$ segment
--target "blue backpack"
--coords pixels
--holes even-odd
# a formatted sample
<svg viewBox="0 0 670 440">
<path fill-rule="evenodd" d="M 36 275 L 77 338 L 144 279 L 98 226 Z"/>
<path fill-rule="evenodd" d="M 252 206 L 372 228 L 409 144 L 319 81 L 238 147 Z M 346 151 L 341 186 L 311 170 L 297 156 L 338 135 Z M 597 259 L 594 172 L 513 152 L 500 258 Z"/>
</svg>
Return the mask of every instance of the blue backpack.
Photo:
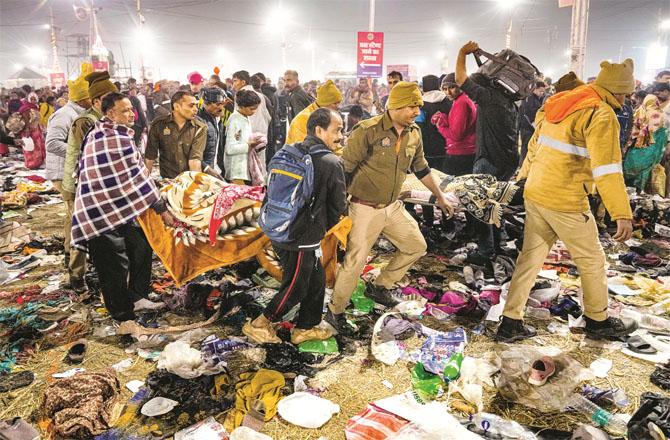
<svg viewBox="0 0 670 440">
<path fill-rule="evenodd" d="M 273 241 L 281 243 L 286 243 L 293 240 L 291 227 L 304 208 L 311 209 L 314 199 L 314 172 L 312 155 L 331 153 L 328 149 L 321 145 L 312 147 L 309 152 L 305 153 L 295 146 L 287 144 L 278 151 L 270 161 L 268 168 L 268 181 L 266 197 L 259 216 L 258 223 L 263 232 Z"/>
</svg>

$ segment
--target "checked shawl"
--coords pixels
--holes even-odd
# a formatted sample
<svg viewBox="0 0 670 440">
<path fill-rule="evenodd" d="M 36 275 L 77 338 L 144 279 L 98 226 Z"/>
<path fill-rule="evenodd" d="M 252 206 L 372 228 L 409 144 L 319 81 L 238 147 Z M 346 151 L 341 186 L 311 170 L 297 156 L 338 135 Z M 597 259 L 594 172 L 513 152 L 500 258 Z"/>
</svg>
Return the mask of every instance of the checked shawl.
<svg viewBox="0 0 670 440">
<path fill-rule="evenodd" d="M 127 127 L 113 123 L 108 119 L 104 118 L 97 122 L 86 138 L 79 166 L 79 177 L 72 224 L 72 244 L 79 248 L 85 247 L 85 242 L 125 224 L 138 216 L 159 200 L 159 192 L 151 178 L 139 152 L 133 141 L 133 131 Z"/>
</svg>

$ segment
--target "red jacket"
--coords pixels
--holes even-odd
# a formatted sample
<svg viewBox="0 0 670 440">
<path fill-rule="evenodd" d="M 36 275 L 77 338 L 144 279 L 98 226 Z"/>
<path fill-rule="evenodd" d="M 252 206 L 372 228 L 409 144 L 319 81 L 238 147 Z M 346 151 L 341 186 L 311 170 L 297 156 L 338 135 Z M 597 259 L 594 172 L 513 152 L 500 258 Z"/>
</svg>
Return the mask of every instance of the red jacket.
<svg viewBox="0 0 670 440">
<path fill-rule="evenodd" d="M 476 107 L 472 100 L 463 92 L 453 103 L 452 107 L 448 115 L 441 113 L 434 115 L 432 122 L 436 125 L 438 130 L 446 140 L 445 149 L 447 155 L 474 155 L 476 151 L 476 136 L 475 131 L 477 115 Z"/>
</svg>

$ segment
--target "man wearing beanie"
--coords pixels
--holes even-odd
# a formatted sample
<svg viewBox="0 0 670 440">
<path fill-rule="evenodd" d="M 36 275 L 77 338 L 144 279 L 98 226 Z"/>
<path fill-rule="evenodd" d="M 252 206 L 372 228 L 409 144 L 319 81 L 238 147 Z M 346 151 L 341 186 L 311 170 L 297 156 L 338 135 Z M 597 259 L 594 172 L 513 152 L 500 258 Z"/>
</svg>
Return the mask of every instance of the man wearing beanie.
<svg viewBox="0 0 670 440">
<path fill-rule="evenodd" d="M 205 146 L 203 154 L 202 166 L 203 172 L 207 173 L 223 180 L 222 171 L 218 166 L 219 158 L 224 155 L 225 139 L 225 122 L 228 118 L 223 114 L 227 111 L 225 107 L 226 97 L 225 93 L 220 87 L 202 88 L 203 106 L 198 112 L 198 117 L 207 124 L 207 133 Z"/>
<path fill-rule="evenodd" d="M 73 279 L 69 266 L 71 258 L 80 263 L 84 257 L 80 255 L 79 251 L 70 247 L 71 229 L 71 221 L 73 206 L 73 197 L 63 190 L 62 183 L 64 172 L 67 147 L 68 133 L 75 119 L 83 112 L 91 107 L 91 102 L 88 92 L 88 83 L 84 77 L 92 71 L 92 66 L 84 62 L 81 67 L 81 75 L 74 80 L 67 81 L 69 99 L 68 103 L 51 116 L 47 125 L 46 148 L 46 178 L 51 180 L 55 189 L 59 191 L 63 198 L 65 207 L 64 240 L 65 267 Z M 76 285 L 78 277 L 73 277 Z M 72 279 L 68 282 L 72 286 Z"/>
<path fill-rule="evenodd" d="M 78 165 L 83 141 L 87 133 L 102 116 L 101 109 L 102 98 L 108 93 L 118 91 L 115 85 L 110 81 L 110 77 L 107 71 L 93 72 L 86 75 L 85 79 L 88 85 L 88 95 L 91 101 L 91 106 L 80 114 L 73 122 L 67 136 L 67 147 L 65 157 L 62 185 L 62 194 L 68 210 L 68 217 L 71 221 L 76 191 L 76 178 L 75 174 L 78 170 Z M 76 289 L 86 289 L 83 277 L 86 271 L 86 257 L 84 253 L 72 250 L 69 261 L 69 276 L 71 286 Z"/>
<path fill-rule="evenodd" d="M 580 80 L 574 72 L 571 71 L 566 74 L 559 78 L 559 79 L 554 85 L 554 89 L 556 93 L 572 90 L 584 84 L 584 82 Z"/>
<path fill-rule="evenodd" d="M 319 108 L 327 108 L 338 111 L 342 100 L 342 94 L 332 80 L 329 80 L 325 83 L 317 88 L 317 96 L 316 101 L 312 103 L 297 114 L 290 124 L 286 142 L 286 144 L 294 144 L 303 141 L 307 135 L 307 122 L 311 114 Z"/>
<path fill-rule="evenodd" d="M 611 216 L 617 223 L 617 232 L 612 238 L 623 243 L 632 236 L 632 214 L 623 178 L 619 140 L 619 130 L 615 110 L 620 109 L 626 96 L 634 91 L 633 61 L 629 59 L 620 64 L 601 62 L 601 70 L 594 84 L 582 86 L 550 97 L 537 115 L 535 132 L 529 144 L 528 156 L 519 177 L 526 180 L 524 193 L 526 212 L 523 247 L 518 257 L 501 323 L 496 336 L 497 341 L 511 342 L 535 336 L 535 330 L 523 323 L 524 309 L 536 276 L 555 241 L 560 239 L 567 247 L 580 273 L 583 294 L 587 336 L 593 339 L 615 339 L 631 333 L 637 327 L 633 321 L 608 317 L 608 291 L 605 267 L 605 256 L 599 240 L 596 222 L 589 208 L 587 192 L 598 192 Z"/>
<path fill-rule="evenodd" d="M 420 129 L 414 122 L 423 104 L 421 93 L 417 84 L 408 82 L 399 82 L 391 91 L 387 105 L 388 109 L 384 114 L 362 121 L 353 129 L 343 153 L 344 166 L 348 184 L 348 192 L 351 196 L 348 216 L 352 219 L 352 228 L 348 239 L 346 256 L 338 272 L 326 320 L 341 333 L 351 332 L 344 316 L 344 311 L 358 282 L 370 251 L 380 234 L 384 234 L 397 248 L 395 255 L 372 284 L 367 285 L 366 295 L 380 304 L 392 307 L 398 302 L 389 292 L 405 275 L 408 270 L 426 251 L 426 243 L 415 220 L 408 214 L 398 197 L 408 172 L 412 171 L 434 195 L 438 204 L 449 216 L 453 215 L 453 208 L 446 200 L 424 156 Z"/>
</svg>

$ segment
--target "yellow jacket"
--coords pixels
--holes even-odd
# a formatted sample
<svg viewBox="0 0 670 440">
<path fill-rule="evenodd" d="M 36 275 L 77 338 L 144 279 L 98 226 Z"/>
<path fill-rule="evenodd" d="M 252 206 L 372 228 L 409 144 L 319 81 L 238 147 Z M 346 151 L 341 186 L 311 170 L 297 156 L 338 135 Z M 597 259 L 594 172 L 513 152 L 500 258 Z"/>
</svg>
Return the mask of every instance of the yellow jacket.
<svg viewBox="0 0 670 440">
<path fill-rule="evenodd" d="M 587 195 L 598 191 L 613 220 L 633 218 L 622 172 L 622 158 L 619 142 L 619 124 L 613 109 L 619 109 L 620 105 L 609 91 L 594 85 L 585 85 L 570 91 L 563 92 L 550 97 L 536 116 L 536 130 L 529 143 L 527 156 L 519 174 L 519 179 L 527 178 L 524 194 L 525 198 L 548 208 L 563 212 L 583 212 L 589 209 Z"/>
<path fill-rule="evenodd" d="M 292 144 L 301 142 L 307 137 L 307 122 L 311 114 L 320 107 L 314 102 L 299 112 L 291 122 L 287 136 L 286 144 Z"/>
</svg>

